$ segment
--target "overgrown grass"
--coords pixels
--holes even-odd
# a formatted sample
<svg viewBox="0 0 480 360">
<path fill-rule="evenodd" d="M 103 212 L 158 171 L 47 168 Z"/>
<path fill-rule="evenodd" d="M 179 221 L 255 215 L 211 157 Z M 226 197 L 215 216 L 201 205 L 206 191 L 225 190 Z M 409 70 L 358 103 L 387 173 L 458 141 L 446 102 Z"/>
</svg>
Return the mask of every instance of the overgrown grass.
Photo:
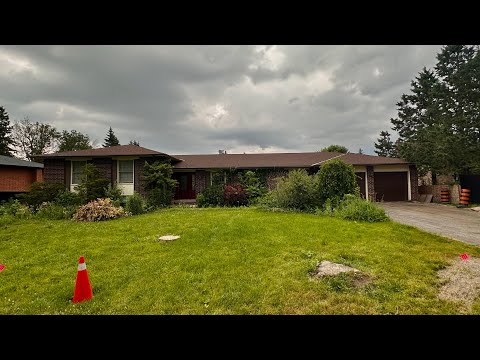
<svg viewBox="0 0 480 360">
<path fill-rule="evenodd" d="M 452 314 L 461 312 L 460 305 L 436 298 L 440 284 L 435 272 L 461 253 L 467 252 L 473 256 L 480 256 L 479 248 L 426 233 L 411 227 L 390 222 L 369 224 L 298 213 L 277 213 L 248 208 L 210 208 L 204 209 L 172 208 L 137 216 L 97 223 L 80 223 L 67 220 L 20 220 L 7 216 L 0 217 L 0 262 L 7 267 L 0 274 L 0 314 Z M 370 284 L 360 287 L 353 286 L 352 280 L 344 276 L 315 281 L 308 276 L 320 260 L 330 260 L 358 268 L 374 280 Z M 84 255 L 94 294 L 93 301 L 71 305 L 79 255 Z M 181 239 L 171 242 L 157 242 L 158 236 L 167 234 L 181 235 Z M 471 312 L 480 313 L 480 302 L 478 298 Z"/>
</svg>

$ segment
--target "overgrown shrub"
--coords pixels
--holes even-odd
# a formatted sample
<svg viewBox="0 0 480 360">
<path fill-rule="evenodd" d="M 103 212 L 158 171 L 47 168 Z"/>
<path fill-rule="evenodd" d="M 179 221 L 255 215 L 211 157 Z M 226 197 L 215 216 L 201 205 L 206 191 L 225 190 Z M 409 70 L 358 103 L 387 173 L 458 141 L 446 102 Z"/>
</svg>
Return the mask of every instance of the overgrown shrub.
<svg viewBox="0 0 480 360">
<path fill-rule="evenodd" d="M 7 201 L 3 201 L 0 206 L 0 215 L 9 215 L 21 218 L 26 218 L 31 216 L 32 214 L 32 210 L 30 207 L 23 204 L 17 199 L 13 199 L 11 198 Z"/>
<path fill-rule="evenodd" d="M 93 164 L 85 164 L 84 170 L 80 184 L 76 188 L 80 197 L 81 197 L 84 203 L 94 200 L 98 198 L 105 198 L 105 190 L 110 182 L 110 180 L 103 175 L 97 167 Z"/>
<path fill-rule="evenodd" d="M 114 184 L 109 183 L 107 187 L 105 189 L 105 197 L 109 198 L 113 201 L 121 201 L 119 202 L 125 201 L 122 193 L 122 189 L 119 187 L 117 182 L 114 182 Z"/>
<path fill-rule="evenodd" d="M 226 185 L 224 188 L 224 204 L 227 206 L 240 206 L 247 205 L 248 202 L 246 190 L 239 184 L 235 184 L 233 185 Z"/>
<path fill-rule="evenodd" d="M 74 192 L 71 192 L 67 190 L 60 192 L 56 197 L 55 196 L 54 203 L 62 207 L 76 207 L 80 205 L 82 205 L 82 199 L 80 195 Z"/>
<path fill-rule="evenodd" d="M 346 163 L 339 159 L 334 159 L 326 162 L 321 166 L 314 179 L 316 191 L 320 204 L 323 204 L 329 198 L 333 207 L 337 206 L 343 198 L 345 194 L 354 194 L 359 196 L 360 192 L 356 182 L 354 166 Z"/>
<path fill-rule="evenodd" d="M 272 191 L 269 195 L 262 199 L 261 203 L 266 206 L 272 208 L 292 209 L 296 210 L 309 211 L 313 210 L 318 204 L 318 200 L 313 180 L 303 168 L 299 170 L 290 171 L 287 177 L 280 178 L 277 184 L 277 188 Z"/>
<path fill-rule="evenodd" d="M 46 202 L 41 204 L 36 213 L 35 216 L 39 218 L 52 220 L 71 219 L 77 210 L 77 206 L 62 206 L 55 203 L 50 202 Z"/>
<path fill-rule="evenodd" d="M 173 172 L 173 168 L 170 163 L 157 161 L 152 164 L 145 162 L 144 171 L 145 190 L 147 191 L 147 205 L 149 209 L 152 209 L 169 206 L 172 202 L 177 182 L 176 180 L 172 179 Z"/>
<path fill-rule="evenodd" d="M 196 201 L 197 207 L 221 206 L 223 206 L 224 202 L 224 185 L 213 185 L 206 188 L 201 193 L 197 195 Z"/>
<path fill-rule="evenodd" d="M 323 211 L 318 211 L 323 214 L 347 220 L 370 222 L 379 222 L 386 221 L 389 219 L 384 210 L 372 202 L 360 198 L 356 196 L 347 194 L 336 208 L 333 209 L 326 206 Z M 326 205 L 329 200 L 324 203 Z"/>
<path fill-rule="evenodd" d="M 249 170 L 239 176 L 240 183 L 246 191 L 246 195 L 249 203 L 255 202 L 257 198 L 261 197 L 263 195 L 267 192 L 267 188 L 260 178 L 260 176 L 254 171 Z"/>
<path fill-rule="evenodd" d="M 54 199 L 61 193 L 65 191 L 66 189 L 65 185 L 61 183 L 35 182 L 31 184 L 30 189 L 28 193 L 21 194 L 15 195 L 21 202 L 33 207 L 37 208 L 44 202 L 52 201 Z"/>
<path fill-rule="evenodd" d="M 136 215 L 141 214 L 144 212 L 145 202 L 142 196 L 135 192 L 132 196 L 127 197 L 126 203 L 125 210 L 133 215 Z"/>
<path fill-rule="evenodd" d="M 155 188 L 148 191 L 146 199 L 147 208 L 150 210 L 167 207 L 172 203 L 173 195 L 169 190 L 165 190 L 161 188 Z"/>
<path fill-rule="evenodd" d="M 79 221 L 100 221 L 113 219 L 122 217 L 127 216 L 123 208 L 114 206 L 111 199 L 107 198 L 101 198 L 90 202 L 84 205 L 77 209 L 76 213 L 74 214 L 73 219 Z"/>
</svg>

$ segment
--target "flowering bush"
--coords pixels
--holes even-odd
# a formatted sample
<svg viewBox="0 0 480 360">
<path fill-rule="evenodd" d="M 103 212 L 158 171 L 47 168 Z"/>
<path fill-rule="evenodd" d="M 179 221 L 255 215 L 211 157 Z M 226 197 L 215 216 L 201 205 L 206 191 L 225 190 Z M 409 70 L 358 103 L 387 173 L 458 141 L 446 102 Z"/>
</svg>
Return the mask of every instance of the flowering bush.
<svg viewBox="0 0 480 360">
<path fill-rule="evenodd" d="M 122 207 L 115 207 L 111 199 L 107 198 L 100 198 L 90 202 L 80 207 L 73 216 L 73 220 L 84 221 L 100 221 L 118 218 L 122 217 L 127 216 L 127 214 Z"/>
<path fill-rule="evenodd" d="M 226 206 L 238 206 L 247 205 L 248 202 L 247 193 L 243 187 L 239 184 L 235 184 L 233 185 L 226 185 L 224 189 L 224 201 Z"/>
</svg>

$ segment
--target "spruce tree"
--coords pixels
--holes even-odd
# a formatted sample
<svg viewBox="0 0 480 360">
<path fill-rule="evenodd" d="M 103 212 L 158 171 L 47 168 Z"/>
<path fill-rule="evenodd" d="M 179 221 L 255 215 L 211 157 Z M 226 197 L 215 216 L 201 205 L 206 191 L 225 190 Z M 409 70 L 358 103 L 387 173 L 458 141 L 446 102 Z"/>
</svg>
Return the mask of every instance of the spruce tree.
<svg viewBox="0 0 480 360">
<path fill-rule="evenodd" d="M 110 127 L 106 137 L 104 140 L 103 148 L 104 147 L 109 147 L 116 146 L 120 145 L 118 138 L 115 135 L 111 127 Z"/>
<path fill-rule="evenodd" d="M 13 151 L 14 151 L 11 147 L 12 145 L 16 145 L 11 135 L 12 126 L 10 125 L 9 116 L 4 107 L 0 105 L 0 155 L 8 156 L 13 158 Z"/>
<path fill-rule="evenodd" d="M 375 149 L 375 153 L 379 156 L 390 157 L 395 157 L 396 155 L 395 144 L 391 141 L 389 132 L 387 131 L 382 131 L 380 132 L 380 136 L 377 140 L 377 143 L 374 144 Z"/>
</svg>

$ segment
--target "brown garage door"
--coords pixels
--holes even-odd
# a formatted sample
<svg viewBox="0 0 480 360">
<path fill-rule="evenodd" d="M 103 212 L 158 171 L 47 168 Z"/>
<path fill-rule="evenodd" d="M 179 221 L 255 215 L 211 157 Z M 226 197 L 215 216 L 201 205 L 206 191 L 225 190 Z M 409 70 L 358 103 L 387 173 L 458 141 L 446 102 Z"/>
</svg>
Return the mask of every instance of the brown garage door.
<svg viewBox="0 0 480 360">
<path fill-rule="evenodd" d="M 366 173 L 364 172 L 357 172 L 355 173 L 356 177 L 356 181 L 358 186 L 359 186 L 361 195 L 362 195 L 362 198 L 366 199 L 365 188 L 365 183 Z"/>
<path fill-rule="evenodd" d="M 374 184 L 376 196 L 376 201 L 408 201 L 408 193 L 407 172 L 374 172 Z"/>
</svg>

